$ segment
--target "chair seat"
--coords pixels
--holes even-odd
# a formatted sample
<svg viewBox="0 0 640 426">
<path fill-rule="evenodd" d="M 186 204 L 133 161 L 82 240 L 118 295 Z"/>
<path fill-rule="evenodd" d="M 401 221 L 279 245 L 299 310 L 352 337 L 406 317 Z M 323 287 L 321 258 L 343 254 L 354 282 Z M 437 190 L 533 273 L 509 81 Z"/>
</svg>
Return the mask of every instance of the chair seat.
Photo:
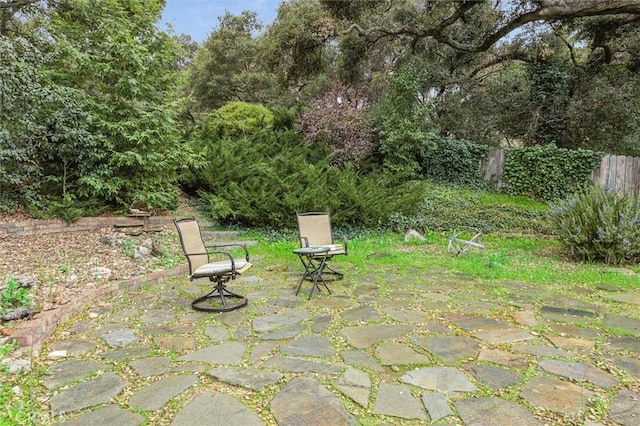
<svg viewBox="0 0 640 426">
<path fill-rule="evenodd" d="M 199 267 L 195 270 L 191 276 L 191 278 L 196 278 L 209 277 L 215 275 L 223 274 L 232 272 L 232 267 L 230 261 L 222 261 L 218 262 L 214 262 L 205 264 Z M 241 273 L 250 268 L 252 265 L 251 263 L 244 260 L 235 260 L 235 268 L 237 273 Z"/>
<path fill-rule="evenodd" d="M 338 255 L 345 254 L 347 253 L 342 244 L 333 244 L 331 245 L 324 245 L 319 247 L 324 247 L 329 248 L 328 256 Z"/>
</svg>

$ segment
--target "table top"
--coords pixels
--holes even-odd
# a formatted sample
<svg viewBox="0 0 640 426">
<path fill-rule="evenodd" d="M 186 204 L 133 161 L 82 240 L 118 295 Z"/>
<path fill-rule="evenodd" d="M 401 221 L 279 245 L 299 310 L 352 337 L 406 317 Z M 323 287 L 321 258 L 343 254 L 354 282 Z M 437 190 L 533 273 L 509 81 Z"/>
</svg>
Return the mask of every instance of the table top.
<svg viewBox="0 0 640 426">
<path fill-rule="evenodd" d="M 300 255 L 316 254 L 320 254 L 329 252 L 330 251 L 329 247 L 308 246 L 310 247 L 305 247 L 294 249 L 293 252 Z"/>
</svg>

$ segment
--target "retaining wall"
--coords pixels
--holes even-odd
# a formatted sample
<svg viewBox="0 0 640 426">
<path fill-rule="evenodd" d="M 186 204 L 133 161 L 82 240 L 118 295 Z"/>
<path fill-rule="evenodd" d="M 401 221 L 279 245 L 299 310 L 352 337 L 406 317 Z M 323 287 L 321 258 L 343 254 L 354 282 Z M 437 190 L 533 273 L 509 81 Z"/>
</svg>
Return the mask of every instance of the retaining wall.
<svg viewBox="0 0 640 426">
<path fill-rule="evenodd" d="M 173 218 L 169 216 L 154 216 L 146 218 L 139 217 L 119 216 L 107 216 L 103 217 L 88 217 L 82 218 L 76 222 L 69 224 L 61 220 L 28 220 L 5 223 L 7 222 L 0 223 L 0 238 L 4 235 L 9 235 L 22 236 L 44 234 L 87 231 L 92 230 L 115 226 L 127 226 L 144 225 L 145 223 L 150 226 L 159 226 L 171 223 Z"/>
</svg>

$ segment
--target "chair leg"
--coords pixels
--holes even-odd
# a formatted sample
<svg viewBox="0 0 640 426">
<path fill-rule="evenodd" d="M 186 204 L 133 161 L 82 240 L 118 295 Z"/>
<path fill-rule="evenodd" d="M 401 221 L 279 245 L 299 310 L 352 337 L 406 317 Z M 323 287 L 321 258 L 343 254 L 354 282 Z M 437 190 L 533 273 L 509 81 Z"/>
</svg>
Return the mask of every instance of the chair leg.
<svg viewBox="0 0 640 426">
<path fill-rule="evenodd" d="M 335 275 L 334 281 L 335 280 L 339 280 L 344 278 L 344 274 L 331 268 L 328 264 L 325 264 L 324 269 L 324 274 L 330 274 Z"/>
<path fill-rule="evenodd" d="M 226 284 L 222 281 L 216 281 L 216 286 L 211 292 L 194 300 L 191 305 L 194 310 L 208 312 L 226 312 L 235 310 L 243 307 L 248 304 L 247 298 L 232 292 L 226 289 Z M 237 299 L 237 303 L 231 303 L 228 299 Z"/>
</svg>

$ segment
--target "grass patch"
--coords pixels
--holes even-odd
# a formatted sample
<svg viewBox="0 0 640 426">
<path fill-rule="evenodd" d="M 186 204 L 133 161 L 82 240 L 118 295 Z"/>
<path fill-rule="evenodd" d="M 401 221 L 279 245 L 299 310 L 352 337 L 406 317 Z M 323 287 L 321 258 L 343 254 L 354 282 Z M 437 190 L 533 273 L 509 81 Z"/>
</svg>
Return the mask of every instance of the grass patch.
<svg viewBox="0 0 640 426">
<path fill-rule="evenodd" d="M 442 268 L 487 281 L 522 281 L 530 284 L 562 286 L 596 286 L 604 283 L 623 288 L 637 288 L 637 277 L 626 274 L 619 270 L 609 268 L 601 264 L 572 262 L 563 255 L 559 241 L 555 238 L 528 236 L 508 236 L 497 234 L 483 235 L 482 242 L 487 247 L 484 251 L 472 249 L 460 256 L 453 256 L 447 252 L 447 233 L 430 232 L 426 241 L 419 243 L 415 241 L 405 243 L 403 234 L 386 231 L 357 237 L 349 241 L 349 256 L 337 256 L 331 262 L 340 270 L 340 264 L 344 263 L 359 269 L 367 269 L 374 272 L 377 266 L 383 267 L 394 266 L 402 273 L 419 268 Z M 275 265 L 285 269 L 287 265 L 297 265 L 297 259 L 291 254 L 298 244 L 294 241 L 285 241 L 269 242 L 262 240 L 259 245 L 251 248 L 251 255 L 261 255 L 273 260 Z"/>
</svg>

